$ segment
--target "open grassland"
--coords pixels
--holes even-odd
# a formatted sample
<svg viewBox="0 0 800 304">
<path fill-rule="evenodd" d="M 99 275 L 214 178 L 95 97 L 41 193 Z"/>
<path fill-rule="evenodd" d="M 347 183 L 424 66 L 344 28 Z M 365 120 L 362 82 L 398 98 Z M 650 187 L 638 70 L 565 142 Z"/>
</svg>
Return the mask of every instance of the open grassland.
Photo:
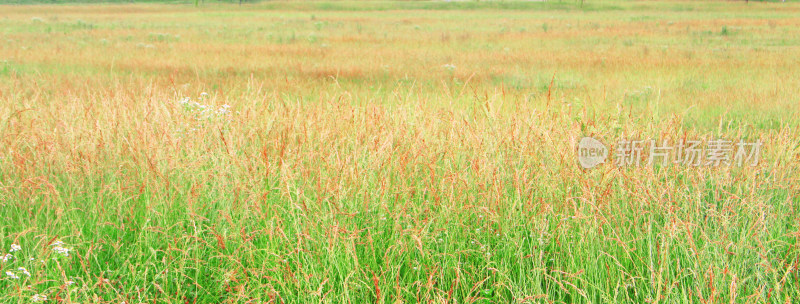
<svg viewBox="0 0 800 304">
<path fill-rule="evenodd" d="M 579 3 L 277 2 L 240 6 L 145 5 L 0 6 L 0 256 L 0 297 L 1 303 L 27 303 L 47 297 L 47 303 L 786 303 L 800 299 L 800 192 L 800 76 L 800 3 L 665 2 L 593 2 Z M 576 162 L 575 141 L 586 134 L 612 142 L 617 138 L 704 139 L 720 137 L 765 142 L 759 167 L 654 167 L 581 169 Z"/>
</svg>

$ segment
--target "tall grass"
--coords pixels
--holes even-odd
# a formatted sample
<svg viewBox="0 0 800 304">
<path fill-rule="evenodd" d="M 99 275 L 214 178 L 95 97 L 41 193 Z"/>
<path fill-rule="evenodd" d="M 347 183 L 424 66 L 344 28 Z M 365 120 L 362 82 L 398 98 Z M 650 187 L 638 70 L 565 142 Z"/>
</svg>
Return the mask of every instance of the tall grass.
<svg viewBox="0 0 800 304">
<path fill-rule="evenodd" d="M 0 303 L 23 303 L 42 300 L 52 303 L 510 303 L 729 303 L 750 302 L 789 303 L 800 297 L 798 235 L 798 95 L 798 20 L 796 4 L 731 5 L 637 2 L 631 10 L 563 11 L 308 11 L 290 6 L 206 7 L 136 5 L 4 7 L 0 22 L 0 86 L 0 254 L 19 246 L 0 265 Z M 581 169 L 576 162 L 575 141 L 588 134 L 610 143 L 619 138 L 743 138 L 765 142 L 759 167 L 661 167 Z M 660 10 L 665 7 L 695 6 L 694 10 Z"/>
</svg>

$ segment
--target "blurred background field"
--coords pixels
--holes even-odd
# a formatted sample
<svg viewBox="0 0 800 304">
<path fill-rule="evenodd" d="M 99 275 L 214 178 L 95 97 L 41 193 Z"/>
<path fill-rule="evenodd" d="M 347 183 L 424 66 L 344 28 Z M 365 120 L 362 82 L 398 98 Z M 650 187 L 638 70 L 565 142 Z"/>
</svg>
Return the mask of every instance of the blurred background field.
<svg viewBox="0 0 800 304">
<path fill-rule="evenodd" d="M 45 298 L 51 303 L 419 303 L 634 303 L 721 302 L 790 303 L 800 296 L 799 204 L 800 3 L 686 1 L 492 2 L 264 2 L 236 5 L 209 1 L 205 3 L 0 5 L 0 247 L 0 254 L 9 253 L 0 265 L 0 303 L 24 303 Z M 575 142 L 586 135 L 612 143 L 618 138 L 641 139 L 726 138 L 765 142 L 759 167 L 661 167 L 581 169 L 576 162 Z"/>
</svg>

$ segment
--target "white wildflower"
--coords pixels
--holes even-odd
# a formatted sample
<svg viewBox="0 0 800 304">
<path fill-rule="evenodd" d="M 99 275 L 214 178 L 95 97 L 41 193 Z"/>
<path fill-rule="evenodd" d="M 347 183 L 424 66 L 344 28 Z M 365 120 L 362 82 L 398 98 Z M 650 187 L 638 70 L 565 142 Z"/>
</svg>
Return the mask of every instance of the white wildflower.
<svg viewBox="0 0 800 304">
<path fill-rule="evenodd" d="M 21 278 L 19 276 L 14 273 L 10 271 L 6 271 L 6 275 L 11 279 L 15 279 L 14 280 Z"/>
<path fill-rule="evenodd" d="M 9 252 L 21 251 L 20 250 L 22 249 L 20 245 L 16 244 L 12 244 L 10 249 Z"/>
<path fill-rule="evenodd" d="M 53 250 L 54 251 L 66 257 L 70 256 L 69 255 L 70 249 L 62 247 L 54 247 Z"/>
<path fill-rule="evenodd" d="M 0 257 L 0 260 L 5 263 L 6 262 L 9 260 L 13 259 L 15 257 L 9 253 L 9 254 L 4 255 L 1 259 Z"/>
<path fill-rule="evenodd" d="M 36 294 L 30 299 L 34 302 L 43 302 L 47 300 L 47 296 L 45 295 Z"/>
<path fill-rule="evenodd" d="M 64 243 L 61 241 L 56 241 L 55 243 L 51 244 L 52 248 L 53 251 L 66 257 L 70 256 L 69 255 L 70 249 L 62 246 Z"/>
<path fill-rule="evenodd" d="M 20 267 L 19 266 L 18 271 L 20 271 L 28 277 L 32 276 L 31 275 L 29 271 L 25 268 L 24 267 Z"/>
<path fill-rule="evenodd" d="M 190 97 L 186 97 L 181 100 L 177 101 L 183 107 L 185 111 L 194 115 L 195 120 L 207 119 L 211 119 L 215 117 L 227 116 L 233 113 L 230 110 L 230 105 L 225 104 L 219 107 L 216 107 L 204 104 L 194 101 Z M 199 100 L 204 100 L 208 97 L 208 93 L 202 92 Z"/>
<path fill-rule="evenodd" d="M 226 115 L 230 113 L 230 109 L 229 111 L 230 106 L 227 104 L 223 104 L 217 111 L 217 115 L 220 116 Z"/>
</svg>

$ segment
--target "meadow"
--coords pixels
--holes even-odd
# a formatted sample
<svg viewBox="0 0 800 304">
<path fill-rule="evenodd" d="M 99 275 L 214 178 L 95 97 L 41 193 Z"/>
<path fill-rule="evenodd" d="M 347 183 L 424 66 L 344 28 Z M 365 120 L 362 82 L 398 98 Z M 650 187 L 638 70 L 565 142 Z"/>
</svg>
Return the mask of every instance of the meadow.
<svg viewBox="0 0 800 304">
<path fill-rule="evenodd" d="M 800 297 L 800 198 L 800 2 L 612 1 L 486 2 L 272 2 L 238 5 L 220 3 L 0 5 L 0 303 L 796 303 Z M 658 166 L 581 168 L 577 161 L 575 142 L 587 135 L 611 144 L 618 138 L 681 140 L 719 138 L 760 140 L 764 147 L 758 166 Z"/>
</svg>

